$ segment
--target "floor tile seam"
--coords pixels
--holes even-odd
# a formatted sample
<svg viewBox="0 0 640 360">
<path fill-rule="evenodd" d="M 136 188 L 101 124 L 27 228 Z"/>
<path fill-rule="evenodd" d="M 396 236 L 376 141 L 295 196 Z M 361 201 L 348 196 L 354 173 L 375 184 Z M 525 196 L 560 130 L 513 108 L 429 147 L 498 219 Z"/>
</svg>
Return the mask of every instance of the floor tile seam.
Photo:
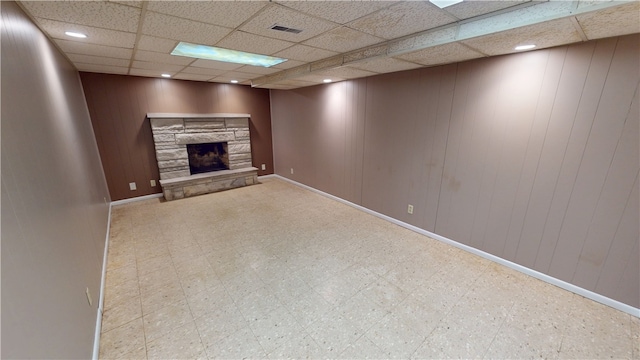
<svg viewBox="0 0 640 360">
<path fill-rule="evenodd" d="M 517 301 L 514 301 L 511 306 L 507 314 L 502 320 L 500 324 L 491 341 L 485 350 L 482 356 L 482 359 L 486 359 L 487 354 L 491 348 L 492 344 L 496 341 L 497 337 L 501 330 L 505 327 L 507 319 L 508 319 L 514 308 Z"/>
<path fill-rule="evenodd" d="M 339 353 L 337 357 L 338 359 L 342 359 L 342 355 L 347 351 L 349 350 L 349 348 L 363 338 L 363 337 L 370 341 L 380 352 L 384 353 L 384 350 L 379 347 L 374 341 L 367 337 L 366 336 L 366 332 L 363 332 L 361 335 L 356 338 L 353 342 L 353 344 L 349 344 Z"/>
<path fill-rule="evenodd" d="M 302 329 L 303 333 L 304 331 L 304 336 L 302 336 L 303 339 L 308 338 L 315 343 L 318 348 L 322 348 L 321 347 L 317 342 L 306 330 L 307 329 Z M 271 356 L 275 352 L 281 348 L 285 346 L 285 343 L 281 344 L 280 344 L 274 349 L 268 353 L 265 351 L 264 353 L 267 355 L 267 358 L 272 359 Z M 253 330 L 251 328 L 251 330 L 253 334 Z M 258 343 L 262 346 L 258 340 Z M 264 347 L 263 350 L 264 351 Z"/>
</svg>

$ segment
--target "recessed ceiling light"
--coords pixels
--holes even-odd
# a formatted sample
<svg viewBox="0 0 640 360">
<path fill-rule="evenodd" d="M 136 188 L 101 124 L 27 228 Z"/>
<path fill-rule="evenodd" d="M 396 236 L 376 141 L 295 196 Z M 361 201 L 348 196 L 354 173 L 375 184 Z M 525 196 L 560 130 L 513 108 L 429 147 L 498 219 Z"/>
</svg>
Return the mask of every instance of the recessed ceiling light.
<svg viewBox="0 0 640 360">
<path fill-rule="evenodd" d="M 162 74 L 161 75 L 161 76 L 166 78 L 170 78 L 172 76 L 169 74 L 164 73 Z"/>
<path fill-rule="evenodd" d="M 180 42 L 171 53 L 173 55 L 183 56 L 201 59 L 211 60 L 234 63 L 256 66 L 269 67 L 285 62 L 287 59 L 280 58 L 257 54 L 250 53 L 203 45 L 193 44 L 184 42 Z"/>
<path fill-rule="evenodd" d="M 536 45 L 530 44 L 526 44 L 528 45 L 524 45 L 516 46 L 514 49 L 519 51 L 523 50 L 527 50 L 532 49 L 536 47 Z"/>
<path fill-rule="evenodd" d="M 238 80 L 231 80 L 230 82 L 235 84 L 238 83 Z"/>
<path fill-rule="evenodd" d="M 82 33 L 74 32 L 70 31 L 66 31 L 65 33 L 67 36 L 79 38 L 87 38 L 87 35 Z"/>
<path fill-rule="evenodd" d="M 432 3 L 442 9 L 443 8 L 462 2 L 464 0 L 428 0 Z"/>
<path fill-rule="evenodd" d="M 324 79 L 323 82 L 326 83 L 330 83 L 333 81 L 330 79 Z"/>
</svg>

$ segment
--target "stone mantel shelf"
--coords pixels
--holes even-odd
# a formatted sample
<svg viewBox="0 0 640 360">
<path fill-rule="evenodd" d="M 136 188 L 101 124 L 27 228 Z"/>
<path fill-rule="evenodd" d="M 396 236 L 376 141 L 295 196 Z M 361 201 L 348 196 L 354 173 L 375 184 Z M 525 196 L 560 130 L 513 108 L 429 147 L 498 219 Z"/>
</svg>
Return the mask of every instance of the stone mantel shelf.
<svg viewBox="0 0 640 360">
<path fill-rule="evenodd" d="M 249 167 L 247 168 L 243 168 L 231 170 L 222 170 L 191 175 L 190 176 L 174 178 L 162 180 L 159 181 L 162 186 L 178 185 L 181 184 L 195 182 L 199 180 L 211 178 L 215 178 L 234 177 L 239 174 L 249 173 L 253 171 L 257 172 L 259 168 L 253 167 Z"/>
<path fill-rule="evenodd" d="M 194 121 L 198 121 L 200 119 L 207 120 L 213 118 L 251 118 L 250 114 L 232 113 L 213 113 L 205 114 L 183 113 L 147 113 L 146 116 L 148 119 L 179 118 L 187 118 Z"/>
</svg>

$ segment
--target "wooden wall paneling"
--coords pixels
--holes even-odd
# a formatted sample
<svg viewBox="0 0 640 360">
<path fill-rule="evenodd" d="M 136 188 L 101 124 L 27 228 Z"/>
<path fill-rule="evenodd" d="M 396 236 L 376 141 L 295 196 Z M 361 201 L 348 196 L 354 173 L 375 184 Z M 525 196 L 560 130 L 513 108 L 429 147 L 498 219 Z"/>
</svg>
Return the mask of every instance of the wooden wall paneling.
<svg viewBox="0 0 640 360">
<path fill-rule="evenodd" d="M 469 244 L 477 248 L 484 248 L 484 241 L 493 242 L 493 238 L 486 239 L 487 224 L 495 192 L 502 193 L 507 189 L 494 188 L 497 180 L 503 148 L 509 147 L 510 138 L 514 136 L 508 131 L 513 122 L 511 118 L 514 106 L 527 101 L 526 90 L 519 88 L 515 92 L 514 87 L 527 87 L 526 83 L 520 83 L 522 73 L 518 71 L 519 58 L 499 57 L 493 62 L 486 62 L 487 66 L 481 70 L 481 86 L 484 90 L 477 99 L 478 107 L 473 118 L 475 124 L 474 141 L 467 156 L 471 158 L 475 157 L 474 162 L 478 163 L 478 172 L 472 176 L 477 184 L 478 192 L 469 210 L 473 210 L 473 218 L 471 222 Z"/>
<path fill-rule="evenodd" d="M 273 91 L 274 145 L 278 173 L 316 188 L 348 197 L 359 189 L 362 206 L 529 267 L 545 272 L 544 262 L 565 258 L 575 263 L 555 277 L 579 279 L 603 294 L 636 306 L 640 300 L 631 295 L 629 281 L 635 281 L 633 270 L 638 268 L 638 254 L 631 253 L 638 242 L 638 163 L 632 157 L 633 145 L 619 138 L 622 132 L 637 142 L 638 131 L 630 128 L 599 129 L 608 125 L 604 115 L 619 118 L 614 110 L 629 107 L 635 89 L 623 83 L 631 81 L 638 87 L 638 69 L 629 70 L 637 61 L 638 34 L 514 55 L 372 77 L 343 83 L 343 98 L 348 104 L 332 103 L 325 86 L 286 91 Z M 332 134 L 339 138 L 343 159 L 319 158 L 323 138 Z M 330 103 L 344 115 L 337 134 L 324 122 L 337 116 L 320 115 Z M 580 257 L 580 253 L 607 253 L 599 269 Z M 596 184 L 595 201 L 574 198 L 594 189 Z M 580 219 L 585 228 L 583 238 L 575 231 L 578 225 L 572 218 Z M 352 174 L 354 161 L 363 169 L 354 173 L 362 178 L 359 183 Z M 589 224 L 596 211 L 609 217 Z M 613 88 L 629 99 L 614 101 Z M 407 215 L 406 205 L 411 202 L 414 206 L 414 217 Z M 344 182 L 336 184 L 328 175 L 339 174 Z M 290 176 L 289 167 L 299 167 L 302 172 Z M 588 178 L 596 170 L 602 180 Z M 571 229 L 562 226 L 567 220 L 574 222 Z M 576 201 L 586 208 L 576 212 Z M 319 174 L 324 171 L 328 173 L 309 178 L 309 173 Z M 612 45 L 617 42 L 616 53 L 612 56 Z M 632 112 L 628 117 L 633 120 L 639 116 Z M 616 56 L 627 59 L 616 64 Z M 588 220 L 581 212 L 592 213 Z M 609 233 L 607 240 L 601 241 L 604 233 Z M 623 79 L 621 73 L 626 71 L 628 79 Z"/>
<path fill-rule="evenodd" d="M 379 80 L 372 78 L 368 78 L 367 81 L 365 135 L 363 145 L 364 156 L 363 169 L 362 205 L 370 209 L 384 213 L 384 205 L 390 191 L 389 175 L 392 170 L 392 160 L 388 153 L 382 149 L 381 144 L 385 144 L 389 138 L 388 134 L 390 130 L 386 127 L 391 123 L 391 121 L 379 123 L 379 117 L 378 108 L 375 104 L 384 101 L 382 92 L 378 89 L 379 85 Z"/>
<path fill-rule="evenodd" d="M 433 188 L 431 172 L 439 171 L 434 163 L 433 156 L 437 142 L 435 137 L 438 118 L 439 94 L 443 82 L 444 72 L 439 69 L 431 68 L 419 71 L 419 79 L 416 84 L 419 103 L 417 117 L 412 134 L 411 162 L 413 166 L 410 170 L 410 185 L 407 203 L 414 205 L 413 215 L 407 216 L 410 224 L 424 228 L 428 219 L 433 217 L 437 206 L 437 202 L 429 200 L 430 195 L 433 196 L 433 191 L 427 191 Z"/>
<path fill-rule="evenodd" d="M 639 260 L 640 254 L 640 243 L 636 241 L 633 248 L 630 253 L 629 260 L 627 261 L 623 275 L 619 278 L 617 291 L 613 297 L 626 304 L 640 304 L 640 293 L 638 290 L 638 284 L 640 284 L 640 264 Z M 636 213 L 636 217 L 640 214 Z"/>
<path fill-rule="evenodd" d="M 460 64 L 456 64 L 456 74 L 452 99 L 451 112 L 448 127 L 448 133 L 443 166 L 443 172 L 438 205 L 438 210 L 435 229 L 435 232 L 446 237 L 453 238 L 452 197 L 455 192 L 459 191 L 460 185 L 459 181 L 455 177 L 462 130 L 464 123 L 464 107 L 468 94 L 469 80 L 468 67 L 464 67 Z"/>
<path fill-rule="evenodd" d="M 495 156 L 497 169 L 495 178 L 491 189 L 486 192 L 491 194 L 488 209 L 479 211 L 486 211 L 485 225 L 483 230 L 474 230 L 478 236 L 484 236 L 480 243 L 482 248 L 488 252 L 498 256 L 503 256 L 506 242 L 517 242 L 517 237 L 509 237 L 508 235 L 521 184 L 522 175 L 529 150 L 529 142 L 535 122 L 538 99 L 543 85 L 545 72 L 548 61 L 548 52 L 529 52 L 517 57 L 510 58 L 509 67 L 505 69 L 505 86 L 499 96 L 499 105 L 496 109 L 495 121 L 505 122 L 504 132 L 493 133 L 503 138 L 503 145 Z M 500 142 L 499 138 L 491 138 L 489 143 Z M 523 66 L 528 71 L 519 71 Z"/>
<path fill-rule="evenodd" d="M 608 169 L 606 178 L 591 220 L 588 226 L 587 235 L 579 255 L 577 266 L 572 279 L 573 283 L 587 289 L 594 289 L 609 249 L 614 240 L 619 223 L 632 192 L 640 166 L 630 166 L 630 164 L 640 164 L 638 136 L 640 132 L 640 121 L 637 97 L 631 108 L 631 116 L 627 118 L 610 165 Z"/>
<path fill-rule="evenodd" d="M 594 45 L 588 71 L 585 78 L 584 88 L 581 92 L 580 102 L 573 117 L 573 127 L 566 146 L 560 173 L 558 177 L 553 200 L 549 212 L 543 235 L 542 241 L 536 262 L 537 268 L 547 270 L 557 242 L 570 199 L 571 194 L 582 159 L 589 134 L 591 130 L 599 101 L 602 95 L 602 91 L 611 62 L 612 55 L 615 48 L 615 38 L 614 41 L 602 41 L 589 43 Z M 565 276 L 572 276 L 568 272 Z"/>
<path fill-rule="evenodd" d="M 632 283 L 621 282 L 621 274 L 625 273 L 625 268 L 629 266 L 636 266 L 640 259 L 637 247 L 634 251 L 634 246 L 637 246 L 640 235 L 640 230 L 638 226 L 638 220 L 640 217 L 640 188 L 639 183 L 640 171 L 636 177 L 631 193 L 625 205 L 625 209 L 616 230 L 601 270 L 597 277 L 597 282 L 595 288 L 595 292 L 606 294 L 621 294 L 621 287 L 629 288 L 633 290 L 634 286 L 629 286 L 629 284 L 639 284 L 638 282 Z M 640 299 L 635 299 L 638 301 L 629 303 L 640 303 Z M 640 296 L 640 292 L 636 291 L 634 294 Z"/>
<path fill-rule="evenodd" d="M 354 181 L 351 190 L 356 204 L 362 204 L 362 189 L 364 166 L 364 146 L 366 126 L 366 115 L 367 79 L 358 79 L 352 82 L 355 86 L 356 91 L 353 99 L 355 104 L 351 119 L 353 135 L 352 139 L 353 147 L 353 154 L 354 158 L 352 171 L 354 174 Z"/>
<path fill-rule="evenodd" d="M 575 250 L 581 248 L 586 238 L 586 224 L 593 220 L 593 215 L 610 165 L 636 90 L 638 86 L 638 59 L 628 55 L 628 48 L 634 49 L 631 53 L 638 53 L 638 41 L 627 37 L 619 39 L 618 48 L 625 49 L 614 54 L 590 133 L 566 212 L 559 235 L 555 251 L 551 252 L 552 258 L 549 268 L 549 274 L 562 279 L 571 279 L 578 261 L 579 252 Z"/>
<path fill-rule="evenodd" d="M 575 112 L 579 104 L 581 94 L 584 87 L 585 75 L 588 70 L 591 56 L 588 54 L 593 45 L 588 43 L 587 46 L 574 46 L 568 47 L 561 74 L 558 83 L 557 94 L 553 102 L 553 106 L 544 140 L 544 145 L 541 152 L 535 179 L 518 249 L 515 261 L 528 267 L 533 267 L 536 260 L 536 256 L 543 241 L 543 235 L 551 205 L 554 199 L 556 186 L 562 167 L 564 155 L 575 117 Z M 561 213 L 554 216 L 562 216 Z"/>
<path fill-rule="evenodd" d="M 542 84 L 536 98 L 536 104 L 533 116 L 533 121 L 527 141 L 527 147 L 520 176 L 518 182 L 518 186 L 510 219 L 507 236 L 502 253 L 505 259 L 515 261 L 518 250 L 520 246 L 526 247 L 524 253 L 535 252 L 538 242 L 524 240 L 522 236 L 527 215 L 530 209 L 530 203 L 538 200 L 532 197 L 537 172 L 539 168 L 546 135 L 557 92 L 567 50 L 566 48 L 557 48 L 539 52 L 546 57 L 544 65 L 544 73 L 542 77 Z"/>
<path fill-rule="evenodd" d="M 357 187 L 357 166 L 356 168 L 358 148 L 357 147 L 357 114 L 358 104 L 357 99 L 358 89 L 358 83 L 354 81 L 341 82 L 345 92 L 345 105 L 343 110 L 344 122 L 344 160 L 345 158 L 343 177 L 343 188 L 340 197 L 354 203 L 360 203 L 355 195 Z"/>
<path fill-rule="evenodd" d="M 395 161 L 392 176 L 392 189 L 394 189 L 393 199 L 398 203 L 393 216 L 413 225 L 417 225 L 423 209 L 416 205 L 423 202 L 424 193 L 423 189 L 425 182 L 420 175 L 421 170 L 424 166 L 426 153 L 422 145 L 423 141 L 418 133 L 422 123 L 426 123 L 425 113 L 428 100 L 422 91 L 416 91 L 421 85 L 419 69 L 395 74 L 394 78 L 398 79 L 398 95 L 402 98 L 392 103 L 399 106 L 394 117 L 392 111 L 386 115 L 393 119 L 394 137 L 387 140 L 387 144 L 392 143 L 391 147 Z M 414 207 L 414 215 L 408 214 L 407 207 L 411 203 Z"/>
<path fill-rule="evenodd" d="M 449 183 L 451 194 L 450 214 L 454 215 L 450 222 L 449 235 L 444 235 L 456 239 L 462 243 L 469 245 L 472 243 L 472 229 L 479 196 L 482 174 L 484 169 L 488 147 L 487 141 L 492 123 L 483 123 L 476 118 L 485 111 L 484 105 L 481 101 L 486 93 L 492 91 L 485 88 L 486 82 L 489 78 L 490 63 L 484 61 L 460 63 L 459 79 L 464 76 L 468 78 L 468 86 L 465 101 L 453 106 L 460 106 L 463 113 L 460 119 L 462 126 L 459 132 L 458 147 L 455 157 L 456 166 L 454 171 L 450 171 Z"/>
<path fill-rule="evenodd" d="M 424 228 L 435 233 L 438 216 L 441 193 L 444 181 L 443 177 L 445 162 L 445 157 L 448 141 L 455 87 L 456 87 L 457 65 L 454 64 L 436 68 L 441 77 L 439 84 L 437 98 L 437 107 L 435 117 L 435 126 L 433 130 L 431 152 L 428 161 L 429 170 L 426 190 L 427 194 L 426 199 L 424 217 L 422 221 Z"/>
</svg>

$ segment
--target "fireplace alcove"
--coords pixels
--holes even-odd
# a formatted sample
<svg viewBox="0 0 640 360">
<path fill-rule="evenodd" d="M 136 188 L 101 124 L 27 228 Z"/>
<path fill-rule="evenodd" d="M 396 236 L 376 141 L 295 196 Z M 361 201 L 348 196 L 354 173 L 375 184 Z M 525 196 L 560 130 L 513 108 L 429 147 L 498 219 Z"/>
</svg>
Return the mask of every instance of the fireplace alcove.
<svg viewBox="0 0 640 360">
<path fill-rule="evenodd" d="M 186 144 L 189 162 L 189 167 L 191 175 L 215 171 L 225 170 L 229 170 L 228 147 L 228 142 L 223 142 L 188 144 Z"/>
<path fill-rule="evenodd" d="M 160 182 L 165 200 L 171 200 L 257 184 L 257 168 L 252 166 L 249 124 L 250 115 L 222 113 L 207 114 L 149 113 L 147 117 L 151 124 L 157 161 L 160 174 Z"/>
</svg>

